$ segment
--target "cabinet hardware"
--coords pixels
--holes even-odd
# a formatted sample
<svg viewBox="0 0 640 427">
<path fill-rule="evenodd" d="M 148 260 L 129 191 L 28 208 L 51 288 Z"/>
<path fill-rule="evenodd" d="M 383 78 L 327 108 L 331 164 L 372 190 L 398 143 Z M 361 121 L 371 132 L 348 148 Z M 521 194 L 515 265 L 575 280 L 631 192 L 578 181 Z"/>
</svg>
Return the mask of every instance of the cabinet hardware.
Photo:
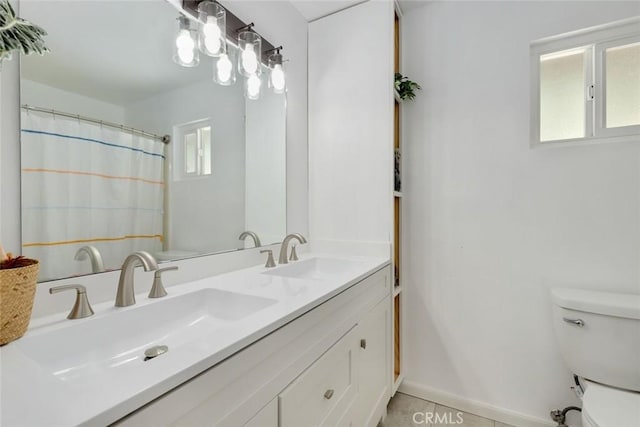
<svg viewBox="0 0 640 427">
<path fill-rule="evenodd" d="M 361 339 L 360 342 L 360 347 L 364 349 L 366 349 L 367 343 L 366 339 Z"/>
<path fill-rule="evenodd" d="M 324 394 L 325 399 L 329 400 L 330 399 L 331 399 L 334 394 L 334 390 L 332 389 L 328 389 Z"/>
</svg>

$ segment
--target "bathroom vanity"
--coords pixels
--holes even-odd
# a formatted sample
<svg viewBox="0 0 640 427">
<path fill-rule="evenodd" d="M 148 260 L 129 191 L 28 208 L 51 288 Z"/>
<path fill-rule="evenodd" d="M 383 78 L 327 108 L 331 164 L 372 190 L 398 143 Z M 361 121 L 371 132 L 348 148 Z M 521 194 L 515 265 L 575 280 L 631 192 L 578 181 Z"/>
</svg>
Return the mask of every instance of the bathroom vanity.
<svg viewBox="0 0 640 427">
<path fill-rule="evenodd" d="M 123 308 L 113 307 L 113 302 L 94 305 L 96 316 L 72 321 L 66 320 L 63 313 L 42 320 L 21 339 L 2 348 L 2 425 L 138 425 L 225 426 L 376 425 L 384 415 L 391 391 L 391 271 L 387 259 L 353 257 L 306 256 L 301 261 L 271 269 L 253 267 L 170 287 L 168 297 L 152 300 L 141 294 L 136 305 Z M 145 349 L 166 344 L 168 352 L 145 360 Z"/>
</svg>

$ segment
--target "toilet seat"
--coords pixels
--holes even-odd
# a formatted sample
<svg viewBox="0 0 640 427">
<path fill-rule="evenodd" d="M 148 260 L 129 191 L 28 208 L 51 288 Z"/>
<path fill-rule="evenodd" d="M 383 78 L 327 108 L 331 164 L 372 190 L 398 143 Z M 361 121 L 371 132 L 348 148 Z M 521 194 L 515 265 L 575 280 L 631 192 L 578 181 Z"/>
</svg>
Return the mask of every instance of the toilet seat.
<svg viewBox="0 0 640 427">
<path fill-rule="evenodd" d="M 588 381 L 586 381 L 586 389 L 583 398 L 582 419 L 584 427 L 640 427 L 640 393 L 617 389 Z"/>
</svg>

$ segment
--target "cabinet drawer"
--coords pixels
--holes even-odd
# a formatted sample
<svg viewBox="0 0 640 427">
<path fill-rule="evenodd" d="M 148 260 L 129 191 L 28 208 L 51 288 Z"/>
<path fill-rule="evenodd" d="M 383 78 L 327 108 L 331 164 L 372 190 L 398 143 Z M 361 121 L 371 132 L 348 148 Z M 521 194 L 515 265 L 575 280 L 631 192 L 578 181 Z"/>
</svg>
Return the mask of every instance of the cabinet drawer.
<svg viewBox="0 0 640 427">
<path fill-rule="evenodd" d="M 357 355 L 356 336 L 356 327 L 354 327 L 337 342 L 281 393 L 279 397 L 280 413 L 280 427 L 289 427 L 334 425 L 346 412 L 355 398 L 357 391 L 356 359 Z"/>
</svg>

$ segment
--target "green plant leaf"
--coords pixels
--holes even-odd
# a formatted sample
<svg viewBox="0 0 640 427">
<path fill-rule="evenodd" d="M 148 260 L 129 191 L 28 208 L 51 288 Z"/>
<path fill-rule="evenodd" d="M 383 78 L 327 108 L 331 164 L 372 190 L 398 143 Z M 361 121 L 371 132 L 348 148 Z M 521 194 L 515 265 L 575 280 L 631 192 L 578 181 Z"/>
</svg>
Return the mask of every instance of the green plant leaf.
<svg viewBox="0 0 640 427">
<path fill-rule="evenodd" d="M 399 73 L 394 73 L 394 85 L 399 97 L 404 100 L 405 99 L 413 100 L 416 97 L 415 90 L 422 90 L 421 86 L 417 83 L 410 80 L 405 76 Z"/>
<path fill-rule="evenodd" d="M 6 0 L 0 0 L 0 60 L 4 57 L 8 56 L 12 51 L 16 50 L 25 55 L 33 53 L 43 54 L 49 51 L 44 42 L 43 37 L 47 34 L 45 30 L 38 26 L 16 16 L 15 12 L 10 3 Z"/>
</svg>

